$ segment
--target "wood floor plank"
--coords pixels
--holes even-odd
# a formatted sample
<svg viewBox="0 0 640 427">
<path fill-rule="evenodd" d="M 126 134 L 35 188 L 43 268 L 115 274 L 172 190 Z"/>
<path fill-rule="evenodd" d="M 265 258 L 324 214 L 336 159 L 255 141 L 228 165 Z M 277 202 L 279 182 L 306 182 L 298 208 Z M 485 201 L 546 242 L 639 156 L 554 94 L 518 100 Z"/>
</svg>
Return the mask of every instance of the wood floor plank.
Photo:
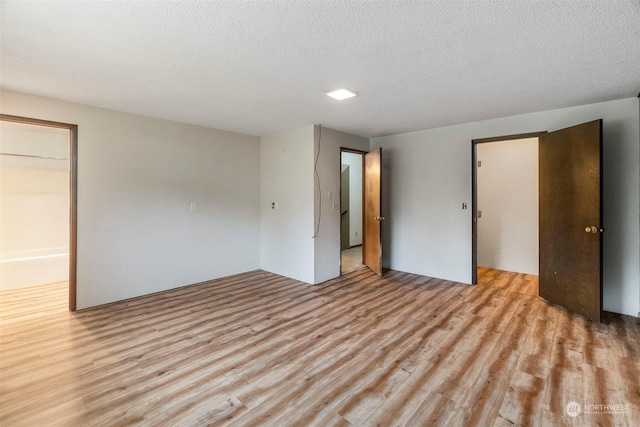
<svg viewBox="0 0 640 427">
<path fill-rule="evenodd" d="M 381 278 L 363 268 L 315 287 L 259 270 L 73 313 L 67 311 L 67 285 L 63 283 L 0 292 L 0 426 L 78 425 L 305 426 L 538 425 L 633 425 L 640 417 L 640 323 L 638 319 L 606 313 L 600 325 L 538 299 L 536 276 L 480 268 L 478 287 L 390 270 Z M 571 399 L 585 406 L 583 413 L 572 419 L 564 408 Z M 594 411 L 601 404 L 629 405 L 624 410 Z"/>
</svg>

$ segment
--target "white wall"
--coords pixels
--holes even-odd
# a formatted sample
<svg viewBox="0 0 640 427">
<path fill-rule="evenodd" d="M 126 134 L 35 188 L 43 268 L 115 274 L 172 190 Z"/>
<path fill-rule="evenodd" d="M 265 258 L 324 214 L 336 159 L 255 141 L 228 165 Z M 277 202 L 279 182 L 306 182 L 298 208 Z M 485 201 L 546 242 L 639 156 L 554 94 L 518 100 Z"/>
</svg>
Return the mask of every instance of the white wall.
<svg viewBox="0 0 640 427">
<path fill-rule="evenodd" d="M 70 134 L 68 130 L 0 121 L 0 152 L 63 158 L 68 160 L 46 159 L 1 155 L 0 161 L 0 289 L 6 289 L 68 280 L 69 266 L 69 214 L 70 210 L 69 189 L 69 160 Z"/>
<path fill-rule="evenodd" d="M 316 222 L 319 218 L 320 206 L 322 211 L 318 236 L 314 239 L 315 259 L 315 283 L 320 283 L 339 276 L 340 272 L 340 175 L 341 169 L 340 148 L 347 148 L 364 151 L 368 150 L 369 140 L 365 138 L 322 127 L 321 132 L 318 126 L 314 126 L 314 148 L 317 154 L 319 135 L 320 137 L 320 155 L 318 163 L 318 171 L 320 178 L 322 194 L 322 200 L 320 204 L 320 195 L 316 194 L 315 201 L 316 205 L 315 216 Z M 330 191 L 332 198 L 327 198 Z"/>
<path fill-rule="evenodd" d="M 483 213 L 477 220 L 478 266 L 528 274 L 538 275 L 538 248 L 539 244 L 538 221 L 538 138 L 523 139 L 477 144 L 477 159 L 482 165 L 476 169 L 478 210 Z"/>
<path fill-rule="evenodd" d="M 461 210 L 461 202 L 471 203 L 471 140 L 482 138 L 558 129 L 602 118 L 604 138 L 604 228 L 604 310 L 636 316 L 639 311 L 640 291 L 640 156 L 639 149 L 640 143 L 639 102 L 638 97 L 620 100 L 503 118 L 371 139 L 371 148 L 383 147 L 383 215 L 387 217 L 383 225 L 383 258 L 385 266 L 398 270 L 467 283 L 471 282 L 471 210 Z"/>
<path fill-rule="evenodd" d="M 78 124 L 78 225 L 77 304 L 79 309 L 252 270 L 259 268 L 259 139 L 254 137 L 12 92 L 3 90 L 1 112 L 7 114 Z M 190 211 L 190 202 L 196 202 L 197 211 Z"/>
<path fill-rule="evenodd" d="M 348 152 L 342 153 L 342 164 L 349 166 L 349 221 L 350 227 L 349 246 L 362 245 L 362 195 L 362 155 Z"/>
<path fill-rule="evenodd" d="M 309 125 L 302 128 L 264 137 L 260 141 L 261 152 L 260 169 L 260 216 L 261 220 L 260 235 L 260 269 L 310 283 L 314 283 L 314 191 L 313 163 L 314 159 L 314 125 Z M 272 209 L 273 202 L 277 203 L 277 209 Z"/>
</svg>

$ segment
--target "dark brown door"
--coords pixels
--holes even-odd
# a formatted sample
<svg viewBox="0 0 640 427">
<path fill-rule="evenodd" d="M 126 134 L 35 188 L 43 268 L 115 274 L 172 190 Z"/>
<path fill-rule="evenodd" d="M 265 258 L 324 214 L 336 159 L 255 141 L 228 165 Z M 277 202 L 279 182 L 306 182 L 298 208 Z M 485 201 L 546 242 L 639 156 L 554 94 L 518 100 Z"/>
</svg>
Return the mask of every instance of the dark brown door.
<svg viewBox="0 0 640 427">
<path fill-rule="evenodd" d="M 556 304 L 600 322 L 602 303 L 602 120 L 587 123 L 545 134 L 540 137 L 539 158 L 540 259 L 539 296 L 552 303 Z"/>
<path fill-rule="evenodd" d="M 380 176 L 381 158 L 381 150 L 380 148 L 364 155 L 364 176 L 363 189 L 364 205 L 363 214 L 364 218 L 363 223 L 363 263 L 380 276 L 382 276 L 382 255 L 381 232 L 381 221 L 385 218 L 381 216 L 381 180 Z"/>
</svg>

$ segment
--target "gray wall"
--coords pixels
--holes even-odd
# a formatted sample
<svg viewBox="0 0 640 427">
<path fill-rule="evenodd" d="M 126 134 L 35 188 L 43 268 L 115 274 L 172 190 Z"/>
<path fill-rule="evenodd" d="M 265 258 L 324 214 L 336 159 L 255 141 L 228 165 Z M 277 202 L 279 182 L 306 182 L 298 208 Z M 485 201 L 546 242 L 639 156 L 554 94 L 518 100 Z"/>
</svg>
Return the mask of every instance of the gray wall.
<svg viewBox="0 0 640 427">
<path fill-rule="evenodd" d="M 314 125 L 309 125 L 298 129 L 267 136 L 261 138 L 260 183 L 260 207 L 261 221 L 259 246 L 260 250 L 260 269 L 310 283 L 314 283 L 314 243 L 312 238 L 314 230 L 314 177 L 313 173 L 314 153 Z"/>
<path fill-rule="evenodd" d="M 320 139 L 320 156 L 318 162 L 318 173 L 320 178 L 322 194 L 316 193 L 316 200 L 315 221 L 320 220 L 320 229 L 318 235 L 314 240 L 315 258 L 315 284 L 340 276 L 340 212 L 339 208 L 340 200 L 340 147 L 364 151 L 369 149 L 369 139 L 322 127 L 321 134 L 319 128 L 315 126 L 314 148 L 317 154 L 318 144 Z M 337 204 L 337 208 L 334 209 L 333 203 Z M 327 197 L 331 192 L 332 198 Z M 321 203 L 319 197 L 323 198 Z M 320 209 L 322 213 L 320 218 Z"/>
<path fill-rule="evenodd" d="M 313 125 L 302 128 L 267 136 L 261 138 L 261 269 L 313 284 L 319 283 L 340 276 L 340 147 L 367 150 L 369 143 L 368 139 Z M 320 188 L 316 184 L 314 174 L 315 159 L 320 148 L 317 166 Z M 278 203 L 278 209 L 271 208 L 273 202 Z M 313 237 L 317 227 L 318 233 Z"/>
</svg>

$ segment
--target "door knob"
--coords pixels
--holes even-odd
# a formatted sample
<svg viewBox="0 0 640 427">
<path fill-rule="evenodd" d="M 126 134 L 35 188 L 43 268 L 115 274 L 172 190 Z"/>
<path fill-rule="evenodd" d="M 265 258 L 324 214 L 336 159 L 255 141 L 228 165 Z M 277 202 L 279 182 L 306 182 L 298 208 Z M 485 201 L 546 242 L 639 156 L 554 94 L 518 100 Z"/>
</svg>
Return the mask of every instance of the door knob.
<svg viewBox="0 0 640 427">
<path fill-rule="evenodd" d="M 599 232 L 599 231 L 602 232 L 605 230 L 603 229 L 598 229 L 597 227 L 593 226 L 589 226 L 585 227 L 585 232 L 590 233 L 591 233 L 595 234 Z"/>
<path fill-rule="evenodd" d="M 385 218 L 382 216 L 374 216 L 374 220 L 383 221 Z"/>
</svg>

